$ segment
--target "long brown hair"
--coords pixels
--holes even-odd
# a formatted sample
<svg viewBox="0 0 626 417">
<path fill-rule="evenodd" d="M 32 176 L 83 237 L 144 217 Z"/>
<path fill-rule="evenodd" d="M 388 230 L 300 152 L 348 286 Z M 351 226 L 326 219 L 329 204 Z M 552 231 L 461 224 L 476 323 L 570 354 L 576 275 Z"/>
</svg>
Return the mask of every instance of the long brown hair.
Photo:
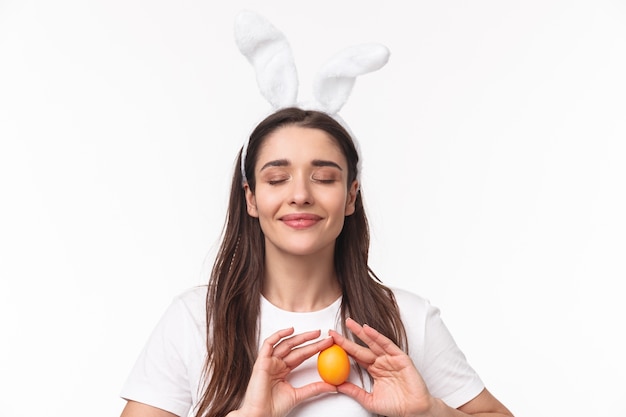
<svg viewBox="0 0 626 417">
<path fill-rule="evenodd" d="M 247 214 L 242 174 L 240 170 L 242 153 L 240 151 L 232 181 L 229 205 L 221 244 L 209 281 L 206 303 L 207 335 L 207 357 L 205 362 L 203 391 L 196 413 L 196 417 L 222 417 L 241 406 L 257 355 L 259 341 L 259 321 L 261 285 L 264 274 L 264 261 L 265 251 L 264 236 L 257 219 Z M 342 291 L 341 320 L 343 333 L 352 338 L 345 326 L 345 318 L 350 317 L 361 323 L 366 323 L 387 336 L 402 348 L 407 349 L 406 335 L 393 294 L 390 289 L 384 286 L 368 266 L 369 230 L 360 190 L 356 198 L 354 214 L 346 217 L 343 228 L 336 241 L 334 264 Z M 348 132 L 333 118 L 321 112 L 287 108 L 270 115 L 257 126 L 250 137 L 244 163 L 247 180 L 251 190 L 255 190 L 254 168 L 260 147 L 267 136 L 281 127 L 292 125 L 323 130 L 336 140 L 348 162 L 348 186 L 357 178 L 358 153 Z"/>
</svg>

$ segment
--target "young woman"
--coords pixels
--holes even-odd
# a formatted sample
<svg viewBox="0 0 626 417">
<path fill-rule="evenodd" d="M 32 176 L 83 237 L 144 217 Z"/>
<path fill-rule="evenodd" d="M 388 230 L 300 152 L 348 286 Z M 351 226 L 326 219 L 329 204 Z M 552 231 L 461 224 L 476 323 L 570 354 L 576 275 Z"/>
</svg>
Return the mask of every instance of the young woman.
<svg viewBox="0 0 626 417">
<path fill-rule="evenodd" d="M 438 310 L 417 295 L 383 286 L 368 266 L 369 232 L 358 182 L 358 155 L 349 133 L 333 118 L 320 112 L 289 108 L 274 113 L 257 126 L 239 156 L 233 179 L 224 235 L 208 286 L 190 290 L 176 298 L 152 334 L 121 394 L 128 402 L 121 417 L 184 416 L 227 416 L 264 417 L 341 415 L 346 416 L 511 416 L 510 412 L 488 392 L 442 323 Z M 351 356 L 353 364 L 348 381 L 336 387 L 322 381 L 316 369 L 316 354 L 336 343 Z"/>
</svg>

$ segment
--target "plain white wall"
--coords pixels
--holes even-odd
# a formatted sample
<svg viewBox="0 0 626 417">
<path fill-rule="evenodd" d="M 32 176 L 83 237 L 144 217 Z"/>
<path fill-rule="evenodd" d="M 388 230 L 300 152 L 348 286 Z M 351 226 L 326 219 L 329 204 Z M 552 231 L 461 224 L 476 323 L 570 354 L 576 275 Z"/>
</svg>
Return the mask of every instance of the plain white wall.
<svg viewBox="0 0 626 417">
<path fill-rule="evenodd" d="M 269 109 L 257 90 L 253 70 L 233 45 L 232 24 L 236 12 L 246 7 L 263 13 L 289 37 L 299 67 L 302 99 L 310 98 L 312 76 L 325 59 L 343 47 L 367 41 L 383 42 L 393 52 L 387 67 L 359 79 L 342 113 L 362 142 L 364 161 L 363 187 L 372 228 L 371 265 L 384 282 L 418 292 L 439 306 L 457 341 L 489 387 L 518 417 L 618 415 L 623 406 L 626 343 L 623 336 L 626 314 L 620 284 L 626 277 L 626 144 L 626 7 L 622 1 L 457 1 L 434 2 L 313 1 L 156 1 L 4 0 L 0 2 L 0 410 L 1 416 L 116 416 L 124 405 L 117 393 L 149 333 L 174 295 L 205 280 L 221 232 L 234 156 L 251 127 Z"/>
</svg>

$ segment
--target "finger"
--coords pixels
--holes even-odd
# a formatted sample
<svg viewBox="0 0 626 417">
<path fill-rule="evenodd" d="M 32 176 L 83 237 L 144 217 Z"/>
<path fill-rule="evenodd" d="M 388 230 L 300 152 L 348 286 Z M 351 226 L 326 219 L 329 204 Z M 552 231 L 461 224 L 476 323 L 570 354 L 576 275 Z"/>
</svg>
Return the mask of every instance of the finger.
<svg viewBox="0 0 626 417">
<path fill-rule="evenodd" d="M 346 326 L 360 339 L 377 355 L 380 356 L 386 354 L 399 354 L 403 352 L 395 345 L 392 341 L 373 328 L 366 324 L 362 326 L 349 317 L 346 321 Z"/>
<path fill-rule="evenodd" d="M 363 332 L 368 335 L 373 344 L 380 347 L 383 351 L 385 353 L 393 355 L 404 354 L 404 353 L 393 341 L 382 334 L 367 324 L 363 326 Z M 368 344 L 371 348 L 373 347 Z"/>
<path fill-rule="evenodd" d="M 334 341 L 330 336 L 325 339 L 293 349 L 283 360 L 287 365 L 290 369 L 294 369 L 307 359 L 313 356 L 323 350 L 333 345 Z"/>
<path fill-rule="evenodd" d="M 300 345 L 309 341 L 317 339 L 321 334 L 321 330 L 315 330 L 295 335 L 291 337 L 281 340 L 274 346 L 273 355 L 277 357 L 282 358 L 291 352 L 291 350 Z"/>
<path fill-rule="evenodd" d="M 363 326 L 362 326 L 354 320 L 349 317 L 346 321 L 346 327 L 351 330 L 353 334 L 365 343 L 375 354 L 380 355 L 383 353 L 380 349 L 375 349 L 375 347 L 372 339 L 364 330 Z"/>
<path fill-rule="evenodd" d="M 264 357 L 264 356 L 268 357 L 272 355 L 275 345 L 282 339 L 290 335 L 294 332 L 294 328 L 292 326 L 291 328 L 283 329 L 276 332 L 271 335 L 265 339 L 259 351 L 259 357 Z"/>
<path fill-rule="evenodd" d="M 377 356 L 371 350 L 366 347 L 360 345 L 346 338 L 342 335 L 333 330 L 330 330 L 329 333 L 332 337 L 335 343 L 342 347 L 350 356 L 356 360 L 358 364 L 364 367 L 368 367 L 370 365 L 376 360 Z"/>
</svg>

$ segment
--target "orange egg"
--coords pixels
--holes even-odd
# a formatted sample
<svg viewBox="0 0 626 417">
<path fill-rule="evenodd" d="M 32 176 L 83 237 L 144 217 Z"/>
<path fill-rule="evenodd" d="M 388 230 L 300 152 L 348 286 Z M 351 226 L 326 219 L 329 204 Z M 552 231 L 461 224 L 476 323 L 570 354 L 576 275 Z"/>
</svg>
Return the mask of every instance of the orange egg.
<svg viewBox="0 0 626 417">
<path fill-rule="evenodd" d="M 350 372 L 350 364 L 348 355 L 343 348 L 335 344 L 319 353 L 317 364 L 318 373 L 325 382 L 335 385 L 339 385 L 346 381 Z"/>
</svg>

